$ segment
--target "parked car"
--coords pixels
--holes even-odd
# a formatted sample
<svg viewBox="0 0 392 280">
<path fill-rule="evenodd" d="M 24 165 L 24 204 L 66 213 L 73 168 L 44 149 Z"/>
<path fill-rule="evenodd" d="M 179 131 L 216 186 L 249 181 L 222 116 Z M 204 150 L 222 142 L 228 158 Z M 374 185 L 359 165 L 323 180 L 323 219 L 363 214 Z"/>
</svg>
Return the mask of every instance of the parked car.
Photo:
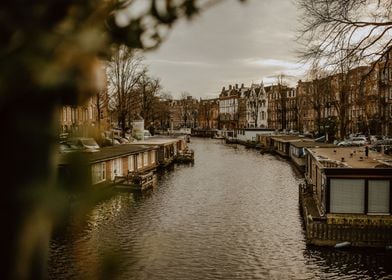
<svg viewBox="0 0 392 280">
<path fill-rule="evenodd" d="M 363 136 L 361 137 L 353 137 L 351 140 L 351 145 L 354 146 L 363 146 L 368 144 L 367 138 Z"/>
<path fill-rule="evenodd" d="M 346 139 L 337 143 L 337 146 L 363 146 L 368 144 L 366 137 L 351 137 L 353 138 Z"/>
<path fill-rule="evenodd" d="M 115 142 L 113 143 L 116 144 L 129 144 L 129 140 L 125 138 L 121 137 L 114 137 Z"/>
<path fill-rule="evenodd" d="M 144 130 L 144 138 L 146 139 L 152 136 L 149 130 Z"/>
<path fill-rule="evenodd" d="M 101 148 L 93 138 L 77 137 L 73 137 L 75 138 L 70 138 L 65 142 L 68 146 L 69 144 L 70 149 L 78 151 L 97 151 Z"/>
<path fill-rule="evenodd" d="M 318 142 L 322 143 L 326 142 L 326 136 L 322 136 L 320 137 L 319 137 L 313 140 L 316 142 Z"/>
<path fill-rule="evenodd" d="M 67 143 L 65 141 L 61 141 L 63 142 L 60 142 L 59 147 L 59 152 L 62 153 L 66 153 L 75 151 L 75 149 L 71 148 L 71 146 Z"/>
<path fill-rule="evenodd" d="M 108 137 L 104 139 L 103 140 L 103 145 L 106 146 L 110 146 L 117 145 L 121 144 L 119 140 L 116 138 L 112 138 Z"/>
<path fill-rule="evenodd" d="M 352 141 L 350 139 L 346 139 L 337 143 L 337 146 L 347 147 L 348 146 L 352 146 Z"/>
<path fill-rule="evenodd" d="M 302 134 L 305 138 L 314 138 L 314 135 L 312 133 L 306 132 Z"/>
<path fill-rule="evenodd" d="M 384 153 L 387 154 L 391 154 L 392 152 L 392 139 L 382 139 L 384 140 L 379 140 L 375 142 L 371 149 L 378 152 L 381 152 L 382 148 L 384 149 Z"/>
</svg>

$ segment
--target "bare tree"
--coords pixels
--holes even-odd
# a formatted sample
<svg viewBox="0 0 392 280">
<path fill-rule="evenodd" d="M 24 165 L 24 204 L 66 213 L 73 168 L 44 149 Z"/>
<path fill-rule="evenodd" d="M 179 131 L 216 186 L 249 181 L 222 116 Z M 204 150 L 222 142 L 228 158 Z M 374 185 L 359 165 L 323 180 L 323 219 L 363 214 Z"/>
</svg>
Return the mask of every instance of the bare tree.
<svg viewBox="0 0 392 280">
<path fill-rule="evenodd" d="M 162 129 L 166 130 L 166 129 L 170 128 L 171 114 L 169 103 L 173 98 L 170 92 L 161 92 L 159 96 L 157 97 L 153 107 L 154 113 L 153 115 L 155 123 L 156 121 L 161 130 Z"/>
<path fill-rule="evenodd" d="M 143 58 L 139 53 L 124 46 L 120 46 L 115 48 L 112 56 L 108 63 L 108 67 L 109 89 L 112 106 L 113 106 L 117 114 L 117 119 L 118 125 L 124 135 L 126 130 L 130 127 L 130 122 L 132 119 L 132 108 L 134 108 L 135 100 L 134 96 L 137 88 L 138 83 L 146 71 L 142 63 Z"/>
<path fill-rule="evenodd" d="M 146 123 L 153 121 L 153 117 L 154 103 L 156 103 L 156 99 L 162 87 L 158 78 L 152 78 L 148 76 L 146 71 L 140 78 L 137 84 L 138 100 L 140 108 L 140 115 L 142 116 Z"/>
<path fill-rule="evenodd" d="M 301 19 L 303 23 L 299 38 L 304 46 L 301 53 L 302 58 L 313 61 L 320 61 L 335 70 L 340 71 L 340 66 L 342 62 L 346 61 L 359 63 L 366 62 L 380 61 L 384 55 L 392 49 L 392 2 L 387 0 L 297 0 L 297 4 L 303 12 Z M 343 57 L 340 51 L 344 51 Z"/>
<path fill-rule="evenodd" d="M 188 121 L 190 120 L 191 116 L 191 110 L 190 105 L 188 101 L 188 97 L 190 97 L 190 93 L 183 91 L 180 96 L 181 108 L 181 114 L 182 120 L 184 127 L 188 127 Z"/>
<path fill-rule="evenodd" d="M 96 120 L 99 131 L 102 127 L 102 125 L 101 120 L 105 118 L 104 114 L 108 112 L 109 99 L 108 90 L 107 88 L 103 88 L 96 93 L 94 97 L 94 105 L 96 112 Z"/>
</svg>

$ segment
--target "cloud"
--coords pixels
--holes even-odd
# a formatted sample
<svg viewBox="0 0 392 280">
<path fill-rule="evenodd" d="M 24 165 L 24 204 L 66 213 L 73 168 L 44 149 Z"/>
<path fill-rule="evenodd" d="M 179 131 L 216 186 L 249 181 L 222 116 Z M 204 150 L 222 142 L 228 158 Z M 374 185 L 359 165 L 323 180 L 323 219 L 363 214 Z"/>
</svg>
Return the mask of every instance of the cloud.
<svg viewBox="0 0 392 280">
<path fill-rule="evenodd" d="M 179 60 L 161 59 L 151 59 L 153 60 L 148 60 L 148 63 L 151 64 L 159 63 L 163 64 L 172 65 L 183 65 L 201 67 L 213 67 L 217 65 L 206 62 L 198 61 L 189 61 Z"/>
<path fill-rule="evenodd" d="M 167 39 L 157 51 L 145 54 L 146 60 L 153 75 L 161 78 L 164 88 L 172 92 L 174 96 L 179 96 L 180 92 L 187 91 L 197 97 L 203 97 L 214 92 L 218 92 L 229 83 L 248 84 L 283 72 L 288 75 L 300 75 L 304 72 L 297 60 L 295 51 L 296 47 L 294 39 L 296 35 L 298 12 L 292 0 L 249 0 L 242 4 L 237 0 L 226 0 L 202 13 L 191 22 L 181 21 L 172 29 Z"/>
</svg>

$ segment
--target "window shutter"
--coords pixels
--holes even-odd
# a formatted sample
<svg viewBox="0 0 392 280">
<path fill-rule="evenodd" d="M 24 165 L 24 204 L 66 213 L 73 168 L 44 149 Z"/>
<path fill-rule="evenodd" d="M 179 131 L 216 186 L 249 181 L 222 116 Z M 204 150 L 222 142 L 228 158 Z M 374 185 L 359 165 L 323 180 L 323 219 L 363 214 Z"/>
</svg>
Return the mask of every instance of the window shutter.
<svg viewBox="0 0 392 280">
<path fill-rule="evenodd" d="M 360 179 L 331 179 L 330 192 L 330 213 L 364 213 L 364 189 L 365 181 Z"/>
<path fill-rule="evenodd" d="M 390 192 L 389 181 L 387 180 L 369 180 L 368 185 L 369 188 L 368 193 L 368 213 L 380 213 L 384 214 L 389 213 L 389 204 Z"/>
</svg>

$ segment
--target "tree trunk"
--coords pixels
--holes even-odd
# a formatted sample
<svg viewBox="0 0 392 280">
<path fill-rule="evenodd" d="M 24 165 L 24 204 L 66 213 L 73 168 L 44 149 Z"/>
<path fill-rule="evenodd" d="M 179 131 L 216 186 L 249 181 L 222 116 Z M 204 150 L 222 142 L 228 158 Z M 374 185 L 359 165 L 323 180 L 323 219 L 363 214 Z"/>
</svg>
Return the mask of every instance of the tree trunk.
<svg viewBox="0 0 392 280">
<path fill-rule="evenodd" d="M 0 110 L 0 118 L 4 120 L 2 130 L 7 133 L 1 137 L 0 144 L 3 149 L 2 157 L 7 163 L 2 165 L 3 185 L 5 192 L 2 196 L 2 222 L 6 228 L 2 233 L 1 243 L 3 268 L 2 279 L 41 279 L 46 278 L 46 260 L 49 241 L 54 218 L 52 206 L 57 204 L 53 199 L 51 205 L 49 195 L 55 191 L 56 167 L 52 160 L 52 150 L 56 137 L 55 115 L 56 103 L 47 93 L 26 91 L 25 93 L 12 91 L 7 93 Z M 28 242 L 29 246 L 23 246 Z"/>
</svg>

